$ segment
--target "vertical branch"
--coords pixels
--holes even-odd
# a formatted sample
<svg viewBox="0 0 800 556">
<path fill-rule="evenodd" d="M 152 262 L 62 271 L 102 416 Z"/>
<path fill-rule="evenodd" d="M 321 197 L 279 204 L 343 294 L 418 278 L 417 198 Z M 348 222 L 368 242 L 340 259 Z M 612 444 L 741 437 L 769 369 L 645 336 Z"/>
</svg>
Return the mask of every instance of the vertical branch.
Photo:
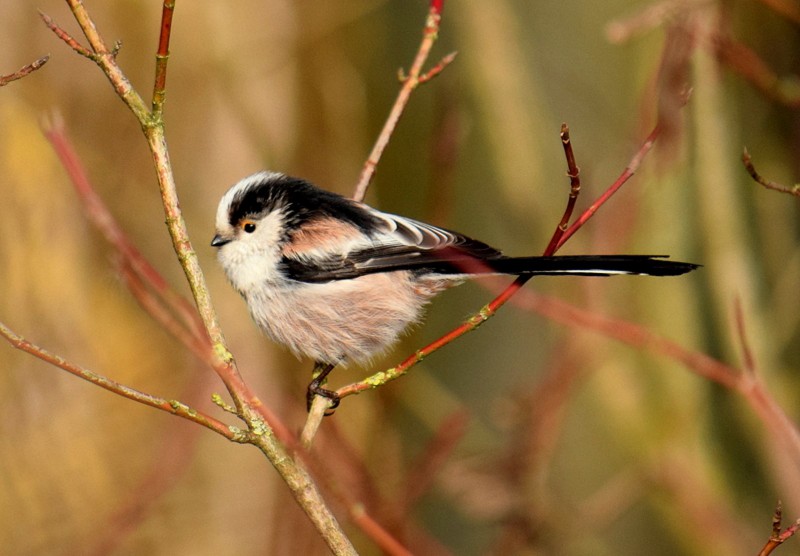
<svg viewBox="0 0 800 556">
<path fill-rule="evenodd" d="M 568 127 L 566 123 L 562 123 L 560 134 L 568 168 L 567 175 L 570 179 L 570 191 L 566 208 L 561 220 L 545 250 L 544 255 L 548 256 L 554 254 L 558 247 L 560 239 L 566 231 L 577 201 L 581 187 L 580 176 L 580 170 L 576 163 Z"/>
<path fill-rule="evenodd" d="M 262 451 L 290 489 L 296 501 L 312 522 L 320 535 L 334 554 L 354 555 L 355 550 L 308 473 L 277 438 L 278 431 L 273 429 L 268 422 L 270 413 L 252 393 L 244 382 L 227 347 L 216 312 L 213 307 L 198 257 L 192 246 L 180 208 L 161 115 L 166 81 L 167 56 L 174 1 L 164 1 L 152 111 L 147 107 L 116 62 L 116 49 L 109 51 L 81 0 L 66 0 L 90 45 L 91 50 L 84 48 L 48 18 L 43 17 L 50 28 L 74 50 L 94 61 L 104 73 L 117 93 L 134 114 L 141 126 L 148 143 L 155 167 L 167 224 L 175 252 L 187 278 L 201 318 L 211 341 L 216 360 L 213 366 L 234 401 L 236 414 L 247 423 L 248 430 L 245 434 L 223 427 L 234 440 L 250 443 Z M 162 405 L 159 400 L 151 400 L 150 405 Z M 182 404 L 177 404 L 177 411 L 182 409 Z"/>
<path fill-rule="evenodd" d="M 152 110 L 154 117 L 159 118 L 163 111 L 163 106 L 165 99 L 165 93 L 167 69 L 169 54 L 169 44 L 171 35 L 172 21 L 175 5 L 175 0 L 164 0 L 162 11 L 162 15 L 159 40 L 156 57 L 155 75 L 152 102 Z"/>
<path fill-rule="evenodd" d="M 216 313 L 212 305 L 198 257 L 192 246 L 180 208 L 162 121 L 149 110 L 139 94 L 135 90 L 117 63 L 114 53 L 108 49 L 81 0 L 67 0 L 72 11 L 91 47 L 90 58 L 98 64 L 120 97 L 134 114 L 141 125 L 148 142 L 156 170 L 167 225 L 174 248 L 188 281 L 199 312 L 217 356 L 225 365 L 217 366 L 219 374 L 240 410 L 241 402 L 236 392 L 241 392 L 242 381 L 225 341 Z M 167 49 L 174 2 L 165 2 L 159 49 Z M 66 33 L 59 30 L 51 20 L 48 24 L 63 40 Z M 166 61 L 164 57 L 158 75 L 165 79 Z M 163 91 L 157 94 L 163 99 Z M 158 83 L 153 90 L 158 91 Z M 68 42 L 72 48 L 77 48 Z"/>
</svg>

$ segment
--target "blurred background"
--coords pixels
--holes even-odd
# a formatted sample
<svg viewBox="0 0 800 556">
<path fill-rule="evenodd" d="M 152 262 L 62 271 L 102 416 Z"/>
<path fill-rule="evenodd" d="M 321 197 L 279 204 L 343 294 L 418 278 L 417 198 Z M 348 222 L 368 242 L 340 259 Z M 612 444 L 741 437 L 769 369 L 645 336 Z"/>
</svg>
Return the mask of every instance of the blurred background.
<svg viewBox="0 0 800 556">
<path fill-rule="evenodd" d="M 627 321 L 739 370 L 743 351 L 732 318 L 737 301 L 760 377 L 793 424 L 799 418 L 798 199 L 755 185 L 739 161 L 745 144 L 762 175 L 791 186 L 799 177 L 798 5 L 794 2 L 461 0 L 448 2 L 429 66 L 456 49 L 459 57 L 440 76 L 416 90 L 384 157 L 367 200 L 377 207 L 462 231 L 516 255 L 542 253 L 564 209 L 569 183 L 558 128 L 568 121 L 582 180 L 580 212 L 620 174 L 662 114 L 662 137 L 635 177 L 563 248 L 562 253 L 660 253 L 705 265 L 682 278 L 536 278 L 525 290 L 562 299 L 593 313 Z M 317 454 L 328 466 L 326 495 L 362 554 L 380 554 L 377 544 L 347 518 L 346 504 L 356 501 L 415 554 L 756 554 L 769 537 L 775 502 L 783 499 L 787 525 L 800 515 L 800 466 L 773 431 L 780 428 L 737 392 L 709 381 L 668 357 L 543 317 L 524 307 L 508 306 L 478 331 L 435 353 L 401 380 L 345 401 L 318 433 Z M 302 428 L 310 361 L 298 361 L 258 333 L 238 295 L 228 286 L 209 246 L 217 200 L 239 178 L 265 168 L 302 176 L 326 188 L 349 195 L 398 90 L 397 69 L 409 66 L 419 44 L 428 4 L 421 0 L 241 0 L 237 2 L 178 2 L 173 28 L 165 120 L 181 204 L 230 345 L 247 380 L 292 431 Z M 117 257 L 87 221 L 69 180 L 40 129 L 41 119 L 59 114 L 96 188 L 141 250 L 181 293 L 190 295 L 167 234 L 153 167 L 138 125 L 95 65 L 72 52 L 42 24 L 36 7 L 80 38 L 64 2 L 4 0 L 0 22 L 0 74 L 7 74 L 49 52 L 47 66 L 0 91 L 0 322 L 55 353 L 140 390 L 189 403 L 232 423 L 209 399 L 223 385 L 142 310 L 119 278 Z M 92 386 L 1 343 L 0 368 L 0 546 L 8 554 L 325 554 L 324 546 L 260 453 Z M 161 8 L 159 1 L 87 2 L 106 41 L 122 40 L 119 63 L 143 96 L 150 99 Z M 373 367 L 336 369 L 329 384 L 337 387 L 386 368 L 456 326 L 493 297 L 481 284 L 468 284 L 436 299 L 424 324 Z M 794 538 L 776 552 L 790 554 L 800 546 Z"/>
</svg>

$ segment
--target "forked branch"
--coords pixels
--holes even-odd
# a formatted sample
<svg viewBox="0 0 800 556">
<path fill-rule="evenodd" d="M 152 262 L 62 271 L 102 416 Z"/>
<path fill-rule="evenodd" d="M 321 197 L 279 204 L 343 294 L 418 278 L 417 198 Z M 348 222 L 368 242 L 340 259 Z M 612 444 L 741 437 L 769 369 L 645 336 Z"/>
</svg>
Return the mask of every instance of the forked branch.
<svg viewBox="0 0 800 556">
<path fill-rule="evenodd" d="M 331 550 L 337 554 L 354 554 L 355 550 L 337 522 L 308 473 L 288 452 L 262 415 L 268 414 L 258 399 L 245 384 L 228 349 L 207 289 L 202 270 L 190 240 L 180 208 L 169 156 L 162 118 L 168 60 L 169 41 L 175 4 L 173 0 L 164 0 L 157 57 L 152 107 L 148 108 L 127 78 L 115 59 L 120 43 L 109 49 L 81 0 L 66 0 L 88 43 L 88 47 L 83 46 L 43 13 L 42 18 L 50 29 L 73 50 L 97 64 L 111 83 L 116 92 L 137 118 L 148 142 L 156 171 L 168 228 L 176 254 L 186 276 L 212 349 L 208 352 L 214 361 L 212 366 L 223 381 L 236 406 L 236 414 L 247 423 L 247 434 L 240 436 L 236 429 L 222 428 L 235 440 L 251 443 L 264 453 L 290 488 L 298 503 L 309 517 Z M 128 392 L 129 397 L 163 409 L 165 404 L 180 414 L 199 415 L 181 404 L 170 405 L 169 401 L 130 391 L 125 386 L 113 384 L 118 390 Z M 4 336 L 15 340 L 18 347 L 29 345 L 4 328 Z M 104 385 L 107 379 L 98 380 L 95 374 L 84 374 L 86 379 Z M 58 357 L 41 357 L 54 365 L 59 363 Z M 32 349 L 33 354 L 46 355 L 42 349 Z"/>
</svg>

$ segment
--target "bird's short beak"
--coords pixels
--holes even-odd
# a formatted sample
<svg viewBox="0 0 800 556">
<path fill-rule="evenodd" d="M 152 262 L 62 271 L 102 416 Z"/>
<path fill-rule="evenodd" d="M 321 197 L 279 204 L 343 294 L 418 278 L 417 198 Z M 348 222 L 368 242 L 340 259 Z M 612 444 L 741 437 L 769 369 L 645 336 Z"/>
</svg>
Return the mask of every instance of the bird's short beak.
<svg viewBox="0 0 800 556">
<path fill-rule="evenodd" d="M 232 240 L 231 239 L 224 237 L 219 234 L 216 234 L 213 238 L 211 242 L 211 246 L 216 247 L 220 247 L 230 242 Z"/>
</svg>

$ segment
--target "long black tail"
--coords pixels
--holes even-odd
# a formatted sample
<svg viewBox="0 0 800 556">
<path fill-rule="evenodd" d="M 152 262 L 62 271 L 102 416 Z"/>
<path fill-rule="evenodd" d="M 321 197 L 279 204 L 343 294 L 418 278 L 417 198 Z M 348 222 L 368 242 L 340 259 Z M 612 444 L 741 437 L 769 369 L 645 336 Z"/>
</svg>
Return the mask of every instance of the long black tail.
<svg viewBox="0 0 800 556">
<path fill-rule="evenodd" d="M 684 274 L 701 266 L 696 264 L 667 260 L 665 255 L 586 255 L 585 256 L 513 257 L 492 259 L 485 261 L 486 271 L 514 275 L 532 274 L 537 275 L 576 275 L 605 276 L 623 274 L 661 276 L 672 276 Z M 466 269 L 471 273 L 480 269 Z"/>
<path fill-rule="evenodd" d="M 401 251 L 397 255 L 369 256 L 360 262 L 355 256 L 345 260 L 338 258 L 322 266 L 318 264 L 311 265 L 299 259 L 284 259 L 286 273 L 294 280 L 313 283 L 352 279 L 368 274 L 406 270 L 421 274 L 438 274 L 463 276 L 489 274 L 532 275 L 567 275 L 606 276 L 622 274 L 661 276 L 671 276 L 680 275 L 696 269 L 699 265 L 667 260 L 665 255 L 606 255 L 510 257 L 498 256 L 483 258 L 452 248 L 427 251 L 413 250 L 411 254 Z"/>
</svg>

